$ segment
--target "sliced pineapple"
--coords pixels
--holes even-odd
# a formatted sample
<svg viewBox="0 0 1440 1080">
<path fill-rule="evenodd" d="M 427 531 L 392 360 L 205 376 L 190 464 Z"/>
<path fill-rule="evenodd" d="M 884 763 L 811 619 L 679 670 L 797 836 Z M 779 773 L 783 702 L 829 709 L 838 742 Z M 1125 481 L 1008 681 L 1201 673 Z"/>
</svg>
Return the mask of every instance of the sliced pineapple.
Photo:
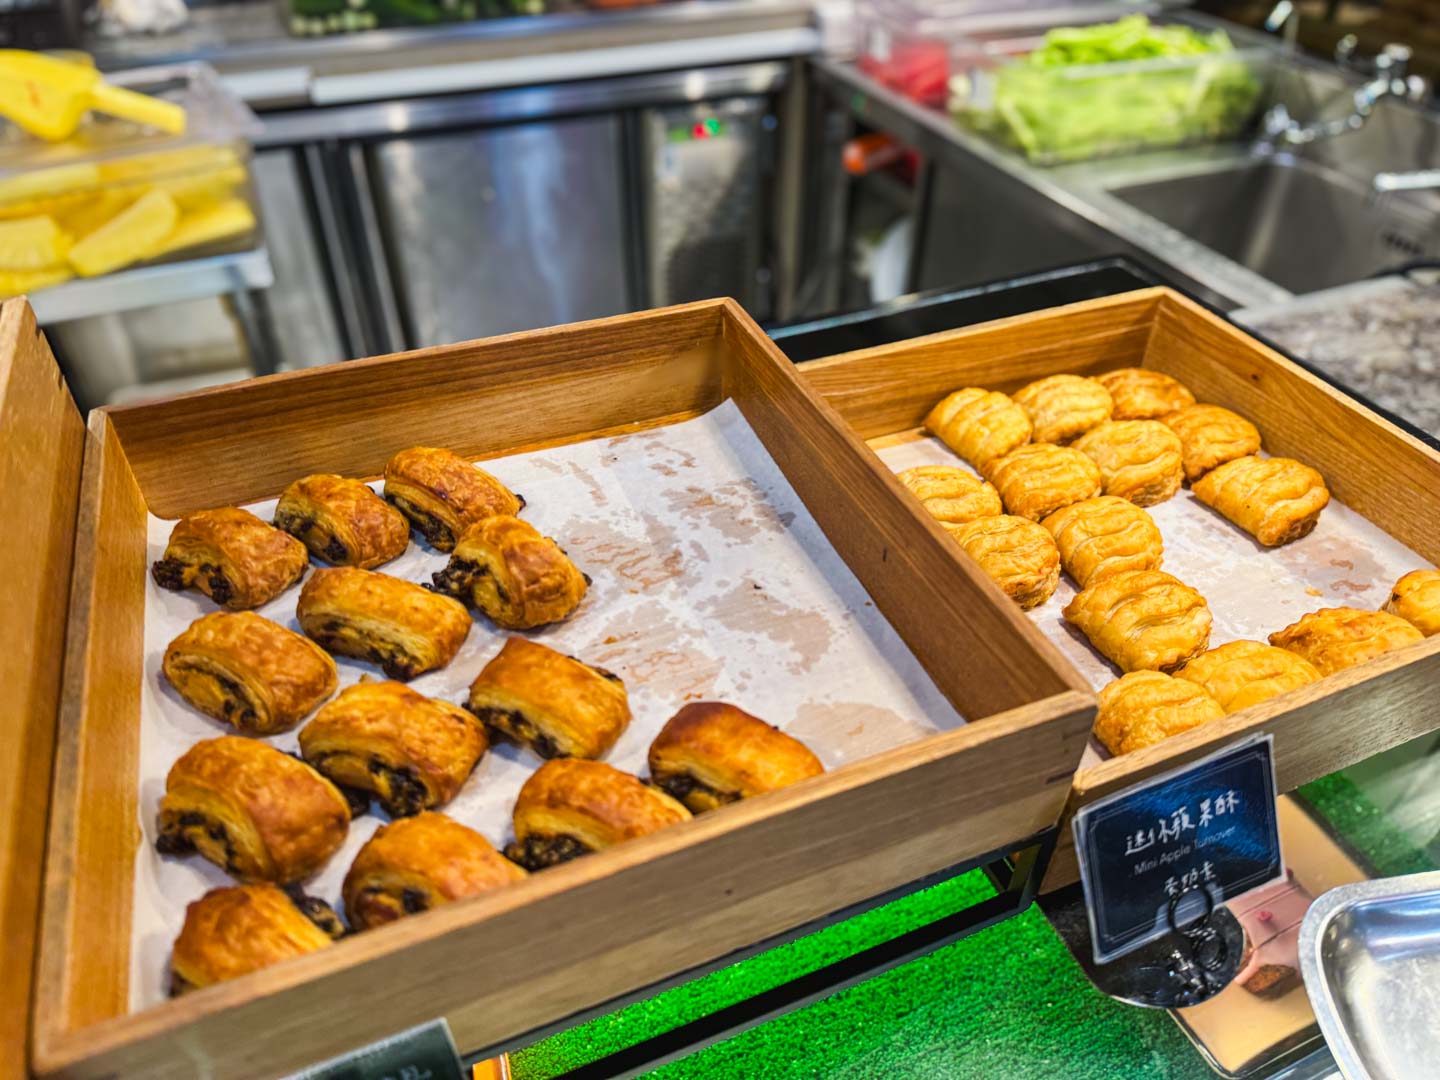
<svg viewBox="0 0 1440 1080">
<path fill-rule="evenodd" d="M 254 228 L 255 218 L 248 204 L 241 198 L 231 198 L 212 207 L 185 214 L 171 233 L 149 256 L 154 257 L 244 233 Z"/>
<path fill-rule="evenodd" d="M 67 265 L 39 270 L 29 271 L 0 271 L 0 299 L 26 294 L 69 280 L 73 275 L 71 270 Z"/>
<path fill-rule="evenodd" d="M 57 218 L 59 224 L 76 242 L 80 241 L 105 224 L 134 202 L 142 192 L 141 188 L 132 187 L 91 193 L 80 203 L 61 212 Z"/>
<path fill-rule="evenodd" d="M 51 217 L 43 215 L 0 222 L 0 270 L 17 271 L 35 271 L 63 264 L 70 247 L 70 239 Z"/>
<path fill-rule="evenodd" d="M 150 256 L 175 228 L 179 215 L 175 202 L 167 193 L 153 189 L 75 245 L 69 252 L 70 265 L 83 276 L 95 276 L 110 272 Z"/>
<path fill-rule="evenodd" d="M 183 213 L 212 207 L 225 201 L 246 178 L 246 171 L 243 166 L 236 164 L 220 169 L 216 169 L 157 180 L 153 186 L 169 193 Z"/>
<path fill-rule="evenodd" d="M 95 163 L 82 163 L 33 170 L 0 179 L 0 205 L 9 208 L 26 205 L 32 200 L 44 200 L 93 189 L 100 183 L 100 170 Z M 7 212 L 4 216 L 13 216 Z"/>
<path fill-rule="evenodd" d="M 154 180 L 167 177 L 179 178 L 192 174 L 218 171 L 242 165 L 234 148 L 226 146 L 205 145 L 172 150 L 143 153 L 101 162 L 98 167 L 100 179 L 107 184 Z"/>
</svg>

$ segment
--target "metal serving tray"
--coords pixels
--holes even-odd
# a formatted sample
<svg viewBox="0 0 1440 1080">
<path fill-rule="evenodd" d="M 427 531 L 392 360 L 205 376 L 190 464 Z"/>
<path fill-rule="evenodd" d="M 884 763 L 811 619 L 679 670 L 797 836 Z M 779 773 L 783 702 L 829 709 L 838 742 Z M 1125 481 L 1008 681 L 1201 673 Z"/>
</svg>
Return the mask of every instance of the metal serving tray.
<svg viewBox="0 0 1440 1080">
<path fill-rule="evenodd" d="M 1341 886 L 1326 893 L 1311 906 L 1302 923 L 1299 950 L 1303 978 L 1316 1016 L 1337 1063 L 1347 1080 L 1406 1080 L 1435 1077 L 1440 1056 L 1440 871 Z"/>
</svg>

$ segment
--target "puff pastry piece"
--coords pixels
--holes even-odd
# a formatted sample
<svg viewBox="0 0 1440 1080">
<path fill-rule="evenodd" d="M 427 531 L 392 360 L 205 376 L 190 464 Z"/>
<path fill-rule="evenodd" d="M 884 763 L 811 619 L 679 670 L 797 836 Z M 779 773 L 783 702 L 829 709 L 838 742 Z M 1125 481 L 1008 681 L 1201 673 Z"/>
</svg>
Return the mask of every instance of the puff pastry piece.
<svg viewBox="0 0 1440 1080">
<path fill-rule="evenodd" d="M 373 793 L 391 817 L 408 817 L 452 800 L 488 748 L 487 734 L 471 714 L 458 706 L 424 696 L 397 682 L 363 682 L 350 686 L 324 708 L 300 731 L 299 744 L 303 758 L 339 786 Z"/>
<path fill-rule="evenodd" d="M 1062 374 L 1043 378 L 1029 384 L 1014 394 L 1014 400 L 1026 413 L 1033 425 L 1032 437 L 1036 443 L 1066 443 L 1110 418 L 1113 410 L 1113 402 L 1109 393 L 1101 383 L 1094 379 L 1071 374 Z"/>
<path fill-rule="evenodd" d="M 1312 531 L 1330 498 L 1321 473 L 1291 458 L 1260 458 L 1252 456 L 1233 460 L 1215 468 L 1193 485 L 1195 495 L 1266 546 L 1278 546 L 1300 539 Z"/>
<path fill-rule="evenodd" d="M 384 473 L 384 495 L 438 551 L 449 552 L 466 528 L 495 514 L 515 515 L 526 505 L 523 497 L 516 495 L 494 476 L 447 449 L 416 447 L 398 452 L 387 462 Z"/>
<path fill-rule="evenodd" d="M 559 759 L 546 762 L 524 783 L 514 807 L 513 822 L 516 840 L 505 848 L 506 857 L 533 871 L 557 865 L 589 853 L 600 851 L 690 818 L 689 810 L 668 794 L 604 763 L 580 759 Z"/>
<path fill-rule="evenodd" d="M 450 663 L 469 633 L 471 619 L 463 604 L 415 584 L 377 572 L 347 567 L 317 569 L 302 589 L 297 606 L 297 617 L 304 632 L 332 654 L 373 661 L 391 678 L 407 680 Z"/>
<path fill-rule="evenodd" d="M 1213 618 L 1201 593 L 1161 570 L 1133 570 L 1107 574 L 1078 593 L 1064 609 L 1064 617 L 1084 633 L 1096 649 L 1127 673 L 1140 670 L 1171 671 L 1207 648 Z"/>
<path fill-rule="evenodd" d="M 457 542 L 447 567 L 432 576 L 436 589 L 476 606 L 499 626 L 509 629 L 528 629 L 564 620 L 580 606 L 591 580 L 578 570 L 555 541 L 539 533 L 532 525 L 512 516 L 501 515 L 488 518 L 467 529 Z"/>
<path fill-rule="evenodd" d="M 1070 504 L 1100 495 L 1102 491 L 1102 479 L 1098 468 L 1086 455 L 1073 448 L 1044 443 L 1036 443 L 1021 447 L 991 464 L 987 475 L 998 491 L 1008 513 L 1037 521 Z"/>
<path fill-rule="evenodd" d="M 427 811 L 416 816 L 402 819 L 380 828 L 360 850 L 341 887 L 347 916 L 352 928 L 361 930 L 383 925 L 409 915 L 491 891 L 524 879 L 527 872 L 500 854 L 482 835 L 439 812 Z"/>
<path fill-rule="evenodd" d="M 1048 599 L 1057 587 L 1060 570 L 1060 556 L 1054 540 L 1045 528 L 1028 519 L 1010 515 L 982 518 L 964 525 L 947 527 L 959 544 L 1001 588 L 1004 593 L 1024 609 L 1032 608 Z"/>
<path fill-rule="evenodd" d="M 167 646 L 162 662 L 162 674 L 183 698 L 200 711 L 249 735 L 270 735 L 289 730 L 336 691 L 337 673 L 333 659 L 312 641 L 252 612 L 214 612 L 196 620 Z"/>
<path fill-rule="evenodd" d="M 1024 410 L 1010 398 L 1002 393 L 971 387 L 952 392 L 934 406 L 924 421 L 925 430 L 943 441 L 958 455 L 983 472 L 989 462 L 1030 441 L 1033 425 Z"/>
<path fill-rule="evenodd" d="M 251 973 L 284 960 L 329 946 L 333 940 L 343 935 L 345 929 L 325 901 L 291 893 L 267 883 L 215 888 L 187 906 L 184 923 L 171 954 L 171 995 L 178 995 Z"/>
<path fill-rule="evenodd" d="M 157 585 L 175 592 L 194 587 L 228 610 L 246 610 L 261 606 L 301 579 L 308 564 L 308 552 L 302 543 L 242 508 L 223 508 L 198 512 L 181 519 L 172 530 L 163 558 L 152 564 L 151 574 Z"/>
<path fill-rule="evenodd" d="M 1383 611 L 1367 611 L 1345 607 L 1335 607 L 1308 613 L 1286 628 L 1269 635 L 1270 644 L 1295 653 L 1307 660 L 1323 675 L 1329 675 L 1372 659 L 1387 652 L 1424 640 L 1424 635 L 1414 626 L 1399 616 Z"/>
<path fill-rule="evenodd" d="M 1156 419 L 1195 404 L 1195 396 L 1183 384 L 1162 372 L 1141 368 L 1130 367 L 1108 372 L 1095 378 L 1110 393 L 1114 406 L 1111 416 L 1112 420 Z"/>
<path fill-rule="evenodd" d="M 1182 449 L 1178 436 L 1162 423 L 1152 420 L 1123 420 L 1103 422 L 1077 439 L 1073 446 L 1094 461 L 1101 474 L 1105 494 L 1120 497 L 1143 507 L 1167 500 L 1179 490 L 1183 480 Z"/>
<path fill-rule="evenodd" d="M 1075 503 L 1047 516 L 1042 523 L 1055 540 L 1063 567 L 1081 589 L 1108 574 L 1126 570 L 1157 570 L 1163 562 L 1163 540 L 1159 529 L 1146 511 L 1128 500 L 1114 496 L 1101 496 Z"/>
<path fill-rule="evenodd" d="M 345 841 L 351 814 L 345 799 L 332 783 L 307 764 L 259 741 L 233 736 L 224 736 L 197 743 L 171 766 L 160 805 L 157 850 L 166 855 L 197 852 L 241 881 L 268 881 L 283 884 L 303 879 L 318 870 Z"/>
<path fill-rule="evenodd" d="M 998 493 L 991 484 L 958 467 L 935 465 L 924 465 L 903 470 L 896 476 L 920 502 L 930 516 L 945 524 L 964 524 L 980 518 L 1003 514 L 1003 507 Z"/>
<path fill-rule="evenodd" d="M 1199 685 L 1155 671 L 1137 671 L 1125 675 L 1104 687 L 1098 695 L 1099 705 L 1092 732 L 1113 756 L 1129 753 L 1224 716 L 1224 709 Z"/>
<path fill-rule="evenodd" d="M 1440 633 L 1440 570 L 1419 569 L 1405 574 L 1397 582 L 1382 610 L 1407 620 L 1427 637 Z"/>
<path fill-rule="evenodd" d="M 348 565 L 369 569 L 394 559 L 406 550 L 409 540 L 409 524 L 405 517 L 382 499 L 366 483 L 332 474 L 315 474 L 292 482 L 281 495 L 274 514 L 274 525 L 301 540 L 315 558 L 334 565 Z"/>
<path fill-rule="evenodd" d="M 1191 660 L 1176 672 L 1176 677 L 1196 683 L 1218 702 L 1227 714 L 1267 700 L 1320 679 L 1322 674 L 1304 658 L 1285 649 L 1249 640 L 1237 640 L 1207 651 Z"/>
<path fill-rule="evenodd" d="M 735 706 L 718 702 L 693 702 L 682 707 L 667 723 L 649 747 L 648 759 L 652 781 L 696 814 L 747 798 L 776 790 L 824 772 L 823 764 L 803 743 Z"/>
<path fill-rule="evenodd" d="M 467 708 L 488 728 L 530 748 L 543 757 L 597 758 L 607 753 L 628 725 L 631 717 L 625 685 L 618 675 L 524 638 L 511 637 L 481 671 L 470 687 Z"/>
<path fill-rule="evenodd" d="M 1210 470 L 1229 461 L 1256 454 L 1261 448 L 1261 435 L 1250 421 L 1223 407 L 1205 404 L 1189 405 L 1161 419 L 1181 439 L 1183 464 L 1186 481 L 1193 483 Z"/>
</svg>

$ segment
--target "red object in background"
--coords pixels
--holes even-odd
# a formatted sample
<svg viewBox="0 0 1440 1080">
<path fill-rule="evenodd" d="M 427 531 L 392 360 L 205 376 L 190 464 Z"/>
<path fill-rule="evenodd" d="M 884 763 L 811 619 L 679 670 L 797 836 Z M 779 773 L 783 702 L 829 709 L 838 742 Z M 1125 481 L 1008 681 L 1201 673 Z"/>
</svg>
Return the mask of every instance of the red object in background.
<svg viewBox="0 0 1440 1080">
<path fill-rule="evenodd" d="M 891 136 L 881 133 L 871 133 L 855 137 L 844 144 L 842 151 L 842 164 L 848 174 L 859 177 L 892 167 L 895 175 L 908 182 L 912 182 L 918 170 L 919 156 L 916 151 L 897 142 Z"/>
<path fill-rule="evenodd" d="M 946 101 L 949 70 L 949 49 L 943 41 L 914 40 L 902 43 L 889 43 L 879 56 L 873 49 L 860 56 L 859 66 L 862 71 L 888 88 L 922 104 L 943 107 Z"/>
</svg>

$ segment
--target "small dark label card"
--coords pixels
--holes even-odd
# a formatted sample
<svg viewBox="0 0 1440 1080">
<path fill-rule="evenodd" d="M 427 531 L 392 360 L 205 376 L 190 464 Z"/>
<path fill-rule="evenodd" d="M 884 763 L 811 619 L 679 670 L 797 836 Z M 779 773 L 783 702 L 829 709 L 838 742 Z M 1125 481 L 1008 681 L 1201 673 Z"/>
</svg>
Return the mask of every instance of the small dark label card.
<svg viewBox="0 0 1440 1080">
<path fill-rule="evenodd" d="M 467 1074 L 461 1063 L 447 1023 L 443 1018 L 393 1036 L 295 1074 L 289 1080 L 464 1080 Z"/>
<path fill-rule="evenodd" d="M 1072 822 L 1097 963 L 1106 963 L 1170 932 L 1172 916 L 1181 921 L 1281 876 L 1283 869 L 1279 839 L 1271 736 L 1249 737 L 1219 752 L 1096 801 L 1078 811 Z"/>
</svg>

